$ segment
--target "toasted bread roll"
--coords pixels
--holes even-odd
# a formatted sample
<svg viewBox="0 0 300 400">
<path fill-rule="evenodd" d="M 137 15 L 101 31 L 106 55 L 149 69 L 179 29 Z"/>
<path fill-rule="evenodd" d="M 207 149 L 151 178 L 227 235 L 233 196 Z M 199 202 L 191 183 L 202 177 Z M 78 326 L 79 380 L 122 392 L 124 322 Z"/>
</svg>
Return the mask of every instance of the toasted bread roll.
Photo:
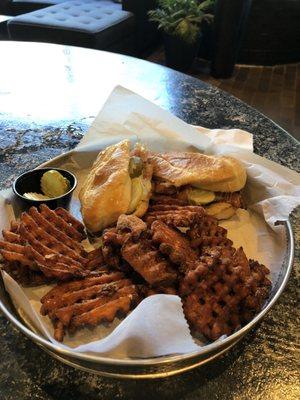
<svg viewBox="0 0 300 400">
<path fill-rule="evenodd" d="M 245 186 L 246 180 L 246 171 L 239 161 L 231 157 L 219 156 L 208 156 L 200 153 L 174 152 L 173 153 L 155 154 L 150 157 L 153 167 L 153 176 L 170 183 L 177 187 L 187 185 L 191 185 L 204 190 L 224 192 L 234 192 L 240 190 Z"/>
<path fill-rule="evenodd" d="M 140 145 L 136 145 L 132 152 L 129 140 L 124 140 L 101 151 L 93 165 L 80 191 L 79 196 L 81 204 L 81 211 L 85 225 L 90 232 L 95 233 L 99 232 L 116 222 L 121 214 L 134 214 L 141 217 L 147 210 L 151 191 L 152 165 L 147 162 L 147 151 Z"/>
</svg>

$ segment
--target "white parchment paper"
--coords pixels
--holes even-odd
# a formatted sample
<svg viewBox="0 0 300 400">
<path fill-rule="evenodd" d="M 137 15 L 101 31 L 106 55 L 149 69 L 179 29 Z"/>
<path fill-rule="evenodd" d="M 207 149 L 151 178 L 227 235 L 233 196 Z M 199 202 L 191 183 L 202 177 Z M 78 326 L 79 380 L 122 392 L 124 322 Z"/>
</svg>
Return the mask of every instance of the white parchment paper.
<svg viewBox="0 0 300 400">
<path fill-rule="evenodd" d="M 287 219 L 293 208 L 300 204 L 300 177 L 297 173 L 254 154 L 251 134 L 237 129 L 225 130 L 216 129 L 212 130 L 188 125 L 168 112 L 123 87 L 117 87 L 113 92 L 76 149 L 66 157 L 54 161 L 54 165 L 68 169 L 76 174 L 79 184 L 72 201 L 71 208 L 73 214 L 80 218 L 79 205 L 77 195 L 81 184 L 99 150 L 126 137 L 130 138 L 133 142 L 140 141 L 148 145 L 151 150 L 160 151 L 180 150 L 232 155 L 240 160 L 246 166 L 248 177 L 246 193 L 250 211 L 239 210 L 233 218 L 222 223 L 228 230 L 228 235 L 236 247 L 243 246 L 247 257 L 256 259 L 270 268 L 272 283 L 276 281 L 282 265 L 286 249 L 286 238 L 282 227 L 273 225 L 275 221 Z M 71 348 L 75 351 L 100 354 L 116 358 L 141 358 L 191 352 L 206 344 L 204 340 L 192 338 L 182 310 L 181 301 L 178 296 L 164 295 L 155 295 L 144 300 L 122 321 L 116 320 L 108 326 L 99 326 L 91 330 L 86 328 L 78 331 L 73 337 L 67 335 L 62 345 L 53 340 L 53 329 L 49 319 L 39 314 L 40 299 L 51 287 L 45 286 L 34 288 L 22 288 L 6 273 L 2 272 L 4 283 L 17 308 L 29 325 L 40 332 L 51 341 L 62 347 Z M 11 191 L 2 191 L 0 195 L 0 228 L 6 228 L 17 211 Z"/>
</svg>

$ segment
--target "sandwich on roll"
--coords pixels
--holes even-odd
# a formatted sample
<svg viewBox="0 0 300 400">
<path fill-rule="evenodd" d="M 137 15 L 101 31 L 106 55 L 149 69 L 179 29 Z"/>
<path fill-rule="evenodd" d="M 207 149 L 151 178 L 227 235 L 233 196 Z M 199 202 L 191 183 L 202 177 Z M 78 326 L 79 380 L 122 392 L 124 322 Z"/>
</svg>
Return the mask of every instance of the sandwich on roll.
<svg viewBox="0 0 300 400">
<path fill-rule="evenodd" d="M 235 212 L 237 208 L 243 207 L 243 203 L 240 191 L 245 186 L 247 177 L 245 169 L 239 161 L 232 157 L 206 155 L 198 153 L 178 152 L 170 153 L 155 153 L 151 154 L 150 159 L 153 167 L 154 191 L 156 196 L 171 196 L 179 201 L 185 202 L 189 204 L 205 206 L 207 213 L 219 219 L 226 219 L 231 217 Z"/>
<path fill-rule="evenodd" d="M 131 145 L 129 140 L 125 140 L 109 147 L 100 152 L 91 169 L 79 193 L 79 199 L 81 203 L 81 211 L 84 222 L 89 232 L 94 233 L 100 232 L 105 228 L 114 224 L 118 219 L 121 214 L 131 214 L 141 217 L 147 211 L 151 190 L 152 166 L 148 161 L 148 153 L 139 143 L 131 151 Z"/>
</svg>

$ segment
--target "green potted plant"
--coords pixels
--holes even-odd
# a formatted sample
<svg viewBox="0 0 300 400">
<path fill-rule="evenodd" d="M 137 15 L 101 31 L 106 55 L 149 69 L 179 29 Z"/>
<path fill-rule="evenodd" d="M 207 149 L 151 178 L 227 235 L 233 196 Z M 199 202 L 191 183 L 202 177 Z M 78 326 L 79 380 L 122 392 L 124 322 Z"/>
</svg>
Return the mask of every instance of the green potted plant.
<svg viewBox="0 0 300 400">
<path fill-rule="evenodd" d="M 186 71 L 192 64 L 197 54 L 199 48 L 201 36 L 201 26 L 204 21 L 211 21 L 213 16 L 207 12 L 212 8 L 215 0 L 207 0 L 203 1 L 195 0 L 158 0 L 158 7 L 154 10 L 149 11 L 149 16 L 151 21 L 158 23 L 158 29 L 163 31 L 166 61 L 167 66 L 182 71 Z"/>
</svg>

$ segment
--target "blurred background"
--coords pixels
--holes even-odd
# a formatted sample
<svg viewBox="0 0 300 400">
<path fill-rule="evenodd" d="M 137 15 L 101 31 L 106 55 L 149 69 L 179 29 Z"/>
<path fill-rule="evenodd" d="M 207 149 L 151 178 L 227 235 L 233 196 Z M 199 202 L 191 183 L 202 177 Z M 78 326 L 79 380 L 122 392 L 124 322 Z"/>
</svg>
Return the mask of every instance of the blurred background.
<svg viewBox="0 0 300 400">
<path fill-rule="evenodd" d="M 300 141 L 300 0 L 68 0 L 0 0 L 0 40 L 39 41 L 92 48 L 131 55 L 164 65 L 198 78 L 230 93 L 265 114 Z"/>
</svg>

